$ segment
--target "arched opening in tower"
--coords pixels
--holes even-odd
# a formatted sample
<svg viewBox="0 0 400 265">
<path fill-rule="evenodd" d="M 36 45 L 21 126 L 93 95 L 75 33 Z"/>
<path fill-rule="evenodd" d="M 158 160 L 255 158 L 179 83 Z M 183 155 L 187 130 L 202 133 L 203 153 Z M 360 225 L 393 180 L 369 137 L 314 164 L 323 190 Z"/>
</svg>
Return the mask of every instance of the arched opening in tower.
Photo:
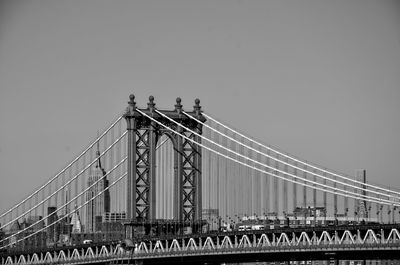
<svg viewBox="0 0 400 265">
<path fill-rule="evenodd" d="M 173 143 L 169 137 L 165 133 L 157 140 L 156 159 L 156 219 L 173 219 L 174 213 L 173 207 L 175 194 L 174 196 L 175 185 L 176 185 L 174 180 L 175 176 L 174 169 L 174 148 Z"/>
</svg>

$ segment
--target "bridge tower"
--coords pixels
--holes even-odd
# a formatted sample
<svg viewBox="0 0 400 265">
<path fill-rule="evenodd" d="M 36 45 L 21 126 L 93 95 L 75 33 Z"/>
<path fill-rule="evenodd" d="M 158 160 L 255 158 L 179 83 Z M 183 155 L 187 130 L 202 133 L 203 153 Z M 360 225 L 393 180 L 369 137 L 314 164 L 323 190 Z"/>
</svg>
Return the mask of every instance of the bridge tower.
<svg viewBox="0 0 400 265">
<path fill-rule="evenodd" d="M 201 220 L 202 205 L 201 178 L 201 148 L 176 133 L 180 133 L 197 142 L 201 142 L 201 138 L 184 129 L 157 113 L 153 96 L 149 97 L 146 109 L 138 109 L 135 102 L 135 96 L 131 95 L 124 117 L 127 123 L 128 137 L 128 158 L 127 193 L 127 218 L 133 222 L 155 222 L 156 210 L 156 146 L 162 135 L 166 135 L 172 141 L 174 152 L 174 197 L 173 210 L 174 220 L 178 222 L 193 222 Z M 202 134 L 202 124 L 194 121 L 182 113 L 181 99 L 177 97 L 175 108 L 171 110 L 157 110 L 183 126 L 192 130 L 199 134 Z M 193 111 L 185 113 L 203 122 L 206 121 L 201 112 L 200 100 L 196 99 Z M 173 133 L 156 122 L 141 114 L 137 110 L 141 111 L 160 123 L 173 128 Z"/>
</svg>

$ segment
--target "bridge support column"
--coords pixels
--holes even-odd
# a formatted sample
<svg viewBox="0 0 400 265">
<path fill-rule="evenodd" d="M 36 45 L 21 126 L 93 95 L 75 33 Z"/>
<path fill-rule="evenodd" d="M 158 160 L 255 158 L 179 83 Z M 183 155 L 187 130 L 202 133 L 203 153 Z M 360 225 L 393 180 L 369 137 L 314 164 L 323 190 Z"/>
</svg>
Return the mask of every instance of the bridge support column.
<svg viewBox="0 0 400 265">
<path fill-rule="evenodd" d="M 156 123 L 152 121 L 149 127 L 149 137 L 148 141 L 149 145 L 149 186 L 149 207 L 147 219 L 153 221 L 156 217 L 156 127 Z M 151 113 L 154 109 L 154 103 L 148 103 Z"/>
<path fill-rule="evenodd" d="M 127 122 L 128 146 L 127 174 L 127 218 L 132 220 L 135 216 L 136 210 L 136 180 L 135 182 L 136 176 L 136 132 L 135 134 L 136 128 L 136 119 L 134 119 L 136 104 L 134 101 L 135 97 L 132 94 L 128 103 L 129 105 L 126 112 L 125 118 Z"/>
<path fill-rule="evenodd" d="M 202 167 L 201 146 L 195 144 L 194 149 L 195 154 L 194 159 L 194 164 L 195 168 L 194 175 L 194 180 L 196 192 L 195 195 L 195 212 L 194 216 L 195 220 L 202 220 L 202 176 L 201 171 Z M 194 110 L 195 116 L 197 120 L 203 120 L 201 113 L 200 101 L 197 99 L 195 102 Z M 202 124 L 198 123 L 194 131 L 200 135 L 202 134 Z M 197 143 L 201 143 L 201 139 L 199 136 L 195 136 L 195 140 Z"/>
<path fill-rule="evenodd" d="M 174 201 L 175 199 L 174 206 L 174 219 L 180 221 L 184 220 L 183 219 L 182 213 L 183 211 L 182 200 L 182 188 L 183 190 L 182 177 L 183 172 L 182 165 L 183 141 L 182 137 L 178 136 L 177 137 L 177 147 L 176 145 L 177 158 L 175 159 L 176 163 L 175 168 L 175 184 Z M 179 114 L 180 112 L 182 107 L 180 104 L 176 104 L 178 105 L 175 105 L 175 109 Z M 177 129 L 178 133 L 182 134 L 183 132 L 182 127 L 178 125 Z"/>
</svg>

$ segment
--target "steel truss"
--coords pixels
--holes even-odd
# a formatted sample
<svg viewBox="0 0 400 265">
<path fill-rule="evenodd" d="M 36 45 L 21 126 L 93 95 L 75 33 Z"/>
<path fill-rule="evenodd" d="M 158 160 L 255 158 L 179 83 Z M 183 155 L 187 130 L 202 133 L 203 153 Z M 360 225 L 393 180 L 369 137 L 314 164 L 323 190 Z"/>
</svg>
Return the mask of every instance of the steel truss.
<svg viewBox="0 0 400 265">
<path fill-rule="evenodd" d="M 224 255 L 253 255 L 282 253 L 286 255 L 290 253 L 304 253 L 308 255 L 322 253 L 351 253 L 356 260 L 357 251 L 361 253 L 375 252 L 377 257 L 390 253 L 398 258 L 400 257 L 400 234 L 397 228 L 386 229 L 345 230 L 331 231 L 327 230 L 315 231 L 278 232 L 248 231 L 247 233 L 207 234 L 188 235 L 187 237 L 175 238 L 169 238 L 138 242 L 130 248 L 119 244 L 88 247 L 28 254 L 4 256 L 1 259 L 1 264 L 60 264 L 87 263 L 135 261 L 157 259 L 166 259 L 165 262 L 175 257 L 192 256 L 198 256 L 203 259 L 208 256 L 214 255 L 223 258 Z"/>
</svg>

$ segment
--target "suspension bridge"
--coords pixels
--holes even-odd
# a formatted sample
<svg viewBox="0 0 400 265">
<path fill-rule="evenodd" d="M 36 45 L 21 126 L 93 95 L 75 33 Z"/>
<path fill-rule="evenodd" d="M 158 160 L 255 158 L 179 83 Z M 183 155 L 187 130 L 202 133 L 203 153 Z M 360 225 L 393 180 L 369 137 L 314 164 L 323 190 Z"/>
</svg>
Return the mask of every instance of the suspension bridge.
<svg viewBox="0 0 400 265">
<path fill-rule="evenodd" d="M 254 139 L 202 110 L 197 98 L 192 110 L 184 110 L 179 97 L 171 110 L 157 109 L 154 97 L 150 96 L 146 108 L 136 106 L 135 97 L 131 95 L 125 112 L 119 116 L 76 157 L 59 172 L 21 201 L 0 215 L 0 255 L 2 264 L 92 264 L 213 263 L 266 261 L 293 262 L 304 260 L 374 260 L 386 258 L 400 259 L 399 207 L 400 203 L 400 190 L 367 182 L 365 169 L 354 176 L 349 176 L 309 162 Z"/>
</svg>

